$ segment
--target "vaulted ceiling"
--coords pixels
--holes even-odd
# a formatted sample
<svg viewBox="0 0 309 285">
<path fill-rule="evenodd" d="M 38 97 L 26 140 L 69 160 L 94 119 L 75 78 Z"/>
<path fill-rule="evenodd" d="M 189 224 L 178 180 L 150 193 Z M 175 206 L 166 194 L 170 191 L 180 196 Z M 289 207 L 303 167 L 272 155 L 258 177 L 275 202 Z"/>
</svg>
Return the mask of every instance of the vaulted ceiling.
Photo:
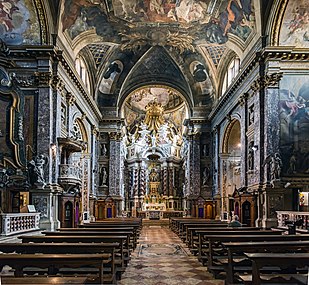
<svg viewBox="0 0 309 285">
<path fill-rule="evenodd" d="M 61 13 L 59 26 L 60 32 L 73 49 L 74 53 L 82 55 L 92 73 L 93 84 L 99 103 L 105 106 L 115 106 L 124 100 L 126 96 L 136 88 L 149 84 L 164 84 L 176 89 L 186 96 L 189 105 L 209 105 L 218 89 L 219 75 L 218 71 L 224 58 L 231 57 L 231 47 L 237 46 L 238 51 L 243 51 L 256 33 L 256 20 L 253 0 L 112 0 L 65 0 L 60 6 Z"/>
</svg>

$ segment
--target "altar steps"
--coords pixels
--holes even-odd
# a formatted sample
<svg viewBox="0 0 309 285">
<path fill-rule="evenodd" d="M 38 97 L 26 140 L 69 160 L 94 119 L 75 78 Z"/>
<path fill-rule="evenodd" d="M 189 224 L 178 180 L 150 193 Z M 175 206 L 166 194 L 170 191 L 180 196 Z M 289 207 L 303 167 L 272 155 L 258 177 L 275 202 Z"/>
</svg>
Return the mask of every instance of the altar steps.
<svg viewBox="0 0 309 285">
<path fill-rule="evenodd" d="M 165 227 L 169 226 L 169 219 L 153 220 L 149 220 L 143 219 L 142 222 L 143 227 L 146 226 L 146 227 L 149 226 L 149 227 L 156 226 L 160 226 Z"/>
</svg>

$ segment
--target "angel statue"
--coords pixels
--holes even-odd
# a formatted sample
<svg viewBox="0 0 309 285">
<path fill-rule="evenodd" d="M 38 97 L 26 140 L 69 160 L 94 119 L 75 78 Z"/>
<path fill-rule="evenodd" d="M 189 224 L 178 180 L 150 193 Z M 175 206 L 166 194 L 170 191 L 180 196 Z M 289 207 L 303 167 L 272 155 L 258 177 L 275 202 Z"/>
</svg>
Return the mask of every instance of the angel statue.
<svg viewBox="0 0 309 285">
<path fill-rule="evenodd" d="M 48 163 L 48 158 L 42 154 L 37 156 L 28 163 L 28 165 L 30 180 L 31 185 L 38 184 L 45 184 L 45 180 L 44 173 L 46 167 Z"/>
</svg>

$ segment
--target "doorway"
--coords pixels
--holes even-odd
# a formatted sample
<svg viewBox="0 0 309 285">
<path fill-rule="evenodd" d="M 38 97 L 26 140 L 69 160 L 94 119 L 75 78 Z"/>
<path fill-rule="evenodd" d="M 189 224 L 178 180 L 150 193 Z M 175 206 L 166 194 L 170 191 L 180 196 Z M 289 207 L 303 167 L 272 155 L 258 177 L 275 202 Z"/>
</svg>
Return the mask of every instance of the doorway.
<svg viewBox="0 0 309 285">
<path fill-rule="evenodd" d="M 248 226 L 252 225 L 251 224 L 251 213 L 250 211 L 251 207 L 251 203 L 249 201 L 245 201 L 242 205 L 242 224 L 244 224 Z"/>
<path fill-rule="evenodd" d="M 67 228 L 72 228 L 73 226 L 73 204 L 69 201 L 65 203 L 65 208 L 64 223 L 64 227 Z"/>
</svg>

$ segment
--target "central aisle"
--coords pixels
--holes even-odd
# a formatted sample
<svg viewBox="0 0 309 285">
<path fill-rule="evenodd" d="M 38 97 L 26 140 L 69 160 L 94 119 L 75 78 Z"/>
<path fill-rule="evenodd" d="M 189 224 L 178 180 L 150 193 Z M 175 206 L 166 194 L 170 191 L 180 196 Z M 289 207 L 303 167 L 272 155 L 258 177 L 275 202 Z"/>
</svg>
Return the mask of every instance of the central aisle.
<svg viewBox="0 0 309 285">
<path fill-rule="evenodd" d="M 144 226 L 141 233 L 138 246 L 132 255 L 132 259 L 121 280 L 118 284 L 123 285 L 129 285 L 133 284 L 140 285 L 221 285 L 225 282 L 221 280 L 214 280 L 211 274 L 207 272 L 207 268 L 201 265 L 198 261 L 196 257 L 192 255 L 179 238 L 168 227 L 154 226 Z"/>
</svg>

